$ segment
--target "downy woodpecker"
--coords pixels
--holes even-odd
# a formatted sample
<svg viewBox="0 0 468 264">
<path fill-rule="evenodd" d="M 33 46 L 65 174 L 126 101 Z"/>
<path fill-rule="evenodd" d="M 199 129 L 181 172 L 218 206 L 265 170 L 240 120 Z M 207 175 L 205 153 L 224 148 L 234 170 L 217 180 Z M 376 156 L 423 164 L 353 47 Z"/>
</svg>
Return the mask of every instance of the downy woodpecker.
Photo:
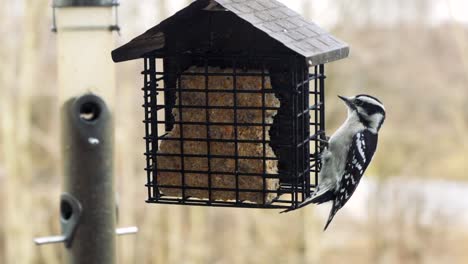
<svg viewBox="0 0 468 264">
<path fill-rule="evenodd" d="M 344 101 L 348 110 L 348 115 L 346 120 L 341 126 L 330 138 L 327 146 L 320 155 L 322 166 L 319 175 L 319 183 L 314 194 L 292 210 L 303 207 L 311 203 L 320 204 L 327 202 L 332 201 L 332 207 L 326 224 L 324 230 L 326 230 L 338 210 L 342 208 L 350 198 L 356 189 L 366 169 L 371 161 L 377 147 L 378 133 L 385 119 L 385 108 L 381 101 L 374 97 L 367 95 L 358 95 L 350 98 L 337 96 Z"/>
</svg>

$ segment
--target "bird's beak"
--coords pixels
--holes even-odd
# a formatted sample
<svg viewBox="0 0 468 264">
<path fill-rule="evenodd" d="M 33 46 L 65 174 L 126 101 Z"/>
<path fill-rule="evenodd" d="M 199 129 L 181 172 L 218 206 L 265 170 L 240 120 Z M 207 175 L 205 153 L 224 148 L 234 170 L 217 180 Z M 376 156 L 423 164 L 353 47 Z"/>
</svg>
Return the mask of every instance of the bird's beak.
<svg viewBox="0 0 468 264">
<path fill-rule="evenodd" d="M 338 95 L 339 98 L 345 102 L 348 107 L 353 108 L 353 104 L 351 100 L 351 99 L 348 98 L 343 96 Z"/>
</svg>

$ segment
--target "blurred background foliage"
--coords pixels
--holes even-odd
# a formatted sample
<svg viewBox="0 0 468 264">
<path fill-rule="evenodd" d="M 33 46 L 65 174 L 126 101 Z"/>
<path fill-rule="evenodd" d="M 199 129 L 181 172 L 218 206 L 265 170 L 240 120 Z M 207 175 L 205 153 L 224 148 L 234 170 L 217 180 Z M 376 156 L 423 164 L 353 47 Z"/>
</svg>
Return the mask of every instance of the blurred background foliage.
<svg viewBox="0 0 468 264">
<path fill-rule="evenodd" d="M 468 6 L 461 0 L 396 0 L 392 1 L 378 0 L 290 0 L 285 3 L 349 43 L 351 47 L 351 58 L 330 65 L 327 70 L 327 132 L 332 134 L 347 114 L 335 95 L 373 94 L 383 100 L 389 113 L 381 134 L 378 151 L 363 183 L 348 207 L 343 210 L 326 233 L 320 232 L 328 209 L 316 210 L 312 207 L 285 215 L 278 215 L 276 211 L 206 208 L 189 208 L 145 204 L 142 111 L 141 77 L 142 61 L 134 61 L 117 65 L 118 90 L 116 102 L 116 179 L 120 215 L 119 226 L 137 225 L 141 230 L 138 235 L 118 238 L 120 263 L 345 263 L 468 263 L 468 216 L 467 176 L 468 138 Z M 59 233 L 58 201 L 61 189 L 58 105 L 56 78 L 56 37 L 50 30 L 51 20 L 50 0 L 0 0 L 0 129 L 0 263 L 63 263 L 63 250 L 61 245 L 34 247 L 32 237 Z M 123 1 L 120 9 L 122 32 L 115 46 L 128 41 L 190 2 L 186 0 L 151 0 Z"/>
</svg>

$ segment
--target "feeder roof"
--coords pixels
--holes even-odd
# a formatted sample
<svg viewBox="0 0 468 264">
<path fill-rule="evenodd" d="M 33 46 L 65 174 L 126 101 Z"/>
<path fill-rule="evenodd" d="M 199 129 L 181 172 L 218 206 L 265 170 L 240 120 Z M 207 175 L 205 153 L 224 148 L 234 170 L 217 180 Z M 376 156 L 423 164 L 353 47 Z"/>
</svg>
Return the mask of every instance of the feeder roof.
<svg viewBox="0 0 468 264">
<path fill-rule="evenodd" d="M 119 62 L 141 58 L 149 52 L 163 48 L 165 44 L 164 29 L 170 24 L 180 20 L 186 20 L 190 18 L 194 10 L 225 10 L 230 11 L 256 28 L 265 33 L 270 37 L 278 41 L 291 50 L 304 57 L 309 65 L 317 65 L 345 58 L 349 55 L 349 46 L 312 22 L 307 21 L 300 15 L 283 4 L 275 0 L 197 0 L 189 6 L 132 40 L 128 43 L 117 49 L 112 52 L 112 57 L 115 62 Z"/>
</svg>

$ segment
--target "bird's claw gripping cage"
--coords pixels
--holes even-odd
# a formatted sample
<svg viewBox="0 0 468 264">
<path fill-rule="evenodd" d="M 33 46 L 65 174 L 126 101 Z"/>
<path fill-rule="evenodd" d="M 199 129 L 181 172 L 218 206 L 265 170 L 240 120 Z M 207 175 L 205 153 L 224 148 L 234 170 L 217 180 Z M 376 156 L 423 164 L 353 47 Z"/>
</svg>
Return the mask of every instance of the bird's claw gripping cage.
<svg viewBox="0 0 468 264">
<path fill-rule="evenodd" d="M 325 77 L 324 64 L 348 56 L 349 49 L 347 45 L 275 0 L 197 0 L 170 18 L 113 52 L 113 61 L 124 61 L 139 58 L 144 58 L 144 95 L 147 187 L 149 203 L 258 208 L 294 208 L 312 194 L 317 183 L 320 166 L 320 152 L 326 146 L 325 125 Z"/>
</svg>

